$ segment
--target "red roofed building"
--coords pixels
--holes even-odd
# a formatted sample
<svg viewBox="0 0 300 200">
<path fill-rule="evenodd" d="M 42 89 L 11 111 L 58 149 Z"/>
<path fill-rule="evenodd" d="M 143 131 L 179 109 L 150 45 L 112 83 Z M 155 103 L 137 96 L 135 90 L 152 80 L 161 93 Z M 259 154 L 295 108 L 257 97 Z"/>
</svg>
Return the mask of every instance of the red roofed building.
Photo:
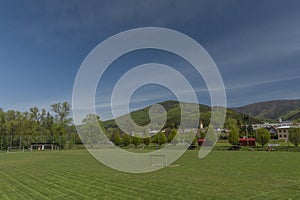
<svg viewBox="0 0 300 200">
<path fill-rule="evenodd" d="M 205 139 L 198 139 L 198 145 L 201 146 L 205 141 Z"/>
<path fill-rule="evenodd" d="M 245 138 L 240 138 L 239 141 L 240 146 L 256 146 L 255 138 L 247 138 L 249 139 Z"/>
</svg>

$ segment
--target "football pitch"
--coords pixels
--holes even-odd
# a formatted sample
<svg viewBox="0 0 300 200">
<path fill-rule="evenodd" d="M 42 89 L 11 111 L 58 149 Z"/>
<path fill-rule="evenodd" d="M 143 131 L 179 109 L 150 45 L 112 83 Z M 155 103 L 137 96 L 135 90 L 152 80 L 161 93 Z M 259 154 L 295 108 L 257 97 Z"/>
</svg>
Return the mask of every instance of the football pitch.
<svg viewBox="0 0 300 200">
<path fill-rule="evenodd" d="M 295 152 L 254 152 L 242 151 L 238 152 L 224 151 L 213 151 L 205 159 L 198 159 L 196 150 L 187 151 L 181 158 L 174 163 L 173 167 L 167 167 L 159 171 L 143 174 L 131 174 L 119 172 L 102 165 L 84 150 L 71 150 L 69 151 L 37 152 L 13 153 L 0 153 L 0 199 L 300 199 L 300 154 Z"/>
</svg>

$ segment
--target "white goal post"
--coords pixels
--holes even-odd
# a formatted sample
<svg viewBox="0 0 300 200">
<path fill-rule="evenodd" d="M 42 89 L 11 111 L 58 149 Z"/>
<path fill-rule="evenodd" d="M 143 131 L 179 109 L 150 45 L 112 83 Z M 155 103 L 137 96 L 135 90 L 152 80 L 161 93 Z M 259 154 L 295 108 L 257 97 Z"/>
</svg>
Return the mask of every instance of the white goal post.
<svg viewBox="0 0 300 200">
<path fill-rule="evenodd" d="M 24 146 L 12 146 L 7 148 L 7 153 L 18 152 L 25 152 L 25 150 Z"/>
<path fill-rule="evenodd" d="M 150 157 L 150 165 L 153 166 L 167 166 L 167 157 L 166 155 L 162 155 L 161 153 L 161 155 L 157 154 L 151 154 Z"/>
</svg>

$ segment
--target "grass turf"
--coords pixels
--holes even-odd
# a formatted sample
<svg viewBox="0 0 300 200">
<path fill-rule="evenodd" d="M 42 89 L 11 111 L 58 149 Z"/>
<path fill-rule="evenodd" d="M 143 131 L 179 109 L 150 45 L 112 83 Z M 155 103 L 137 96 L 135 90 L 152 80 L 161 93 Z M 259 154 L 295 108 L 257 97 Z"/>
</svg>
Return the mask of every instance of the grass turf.
<svg viewBox="0 0 300 200">
<path fill-rule="evenodd" d="M 129 174 L 116 171 L 105 166 L 94 159 L 84 150 L 73 150 L 75 151 L 16 153 L 0 153 L 0 199 L 300 199 L 300 154 L 295 152 L 246 152 L 214 151 L 205 158 L 200 160 L 197 156 L 198 151 L 187 151 L 176 163 L 180 166 L 174 167 L 168 167 L 155 172 L 144 174 Z"/>
</svg>

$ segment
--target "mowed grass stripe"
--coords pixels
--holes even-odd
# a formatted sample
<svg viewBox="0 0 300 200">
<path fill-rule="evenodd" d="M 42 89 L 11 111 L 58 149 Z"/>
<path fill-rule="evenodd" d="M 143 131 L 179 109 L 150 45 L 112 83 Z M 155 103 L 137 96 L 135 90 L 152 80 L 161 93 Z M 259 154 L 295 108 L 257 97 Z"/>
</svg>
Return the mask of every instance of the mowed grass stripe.
<svg viewBox="0 0 300 200">
<path fill-rule="evenodd" d="M 54 182 L 59 179 L 61 183 L 68 183 L 70 184 L 64 186 L 69 188 L 69 190 L 74 190 L 74 188 L 76 188 L 76 192 L 74 193 L 81 193 L 82 195 L 81 191 L 87 196 L 85 197 L 95 198 L 95 195 L 92 194 L 96 192 L 94 191 L 100 191 L 105 190 L 106 193 L 110 193 L 110 196 L 118 196 L 118 194 L 120 194 L 124 196 L 126 196 L 125 191 L 127 190 L 122 190 L 121 186 L 123 186 L 124 185 L 120 184 L 116 186 L 109 185 L 105 185 L 105 182 L 99 181 L 95 181 L 91 182 L 89 178 L 89 181 L 85 180 L 86 177 L 79 178 L 75 178 L 75 176 L 71 176 L 65 171 L 55 171 L 55 170 L 48 172 L 43 172 L 38 170 L 34 170 L 35 174 L 43 177 L 44 176 L 51 177 L 48 182 L 52 181 Z M 127 197 L 133 197 L 128 194 Z"/>
<path fill-rule="evenodd" d="M 40 190 L 44 190 L 47 191 L 48 196 L 52 199 L 57 199 L 61 198 L 66 199 L 74 199 L 74 195 L 76 198 L 83 199 L 93 199 L 93 198 L 87 195 L 78 192 L 77 187 L 79 187 L 71 183 L 73 182 L 65 182 L 64 180 L 53 177 L 53 175 L 52 174 L 40 173 L 37 171 L 33 169 L 31 169 L 27 170 L 32 172 L 32 174 L 28 174 L 29 177 L 31 177 L 31 180 L 35 180 L 35 183 L 32 185 L 35 186 L 39 185 Z"/>
<path fill-rule="evenodd" d="M 29 180 L 39 180 L 35 185 L 43 185 L 44 188 L 51 188 L 52 192 L 51 197 L 55 198 L 57 194 L 61 194 L 66 193 L 64 197 L 71 196 L 78 195 L 82 198 L 87 199 L 88 197 L 95 198 L 95 196 L 90 196 L 84 195 L 77 190 L 82 189 L 84 194 L 88 194 L 90 189 L 93 193 L 96 189 L 101 190 L 104 184 L 102 184 L 98 187 L 94 186 L 94 183 L 89 184 L 85 183 L 86 179 L 82 179 L 79 181 L 75 181 L 79 184 L 73 184 L 74 180 L 72 177 L 68 178 L 64 172 L 56 176 L 57 171 L 47 169 L 47 170 L 40 171 L 34 168 L 22 168 L 22 171 L 26 171 L 28 176 L 30 176 Z M 111 197 L 115 196 L 116 197 L 125 196 L 132 197 L 131 193 L 126 194 L 126 189 L 122 190 L 121 188 L 122 184 L 115 186 L 110 184 L 106 190 L 105 190 L 104 194 L 108 195 Z M 38 167 L 34 161 L 30 166 L 34 166 Z M 19 172 L 13 171 L 12 174 L 16 174 Z M 15 167 L 10 167 L 10 172 L 13 168 Z M 45 182 L 47 184 L 41 184 Z M 85 184 L 85 187 L 81 186 Z M 68 194 L 67 191 L 71 191 Z M 48 181 L 45 179 L 47 177 Z M 59 189 L 53 189 L 58 188 Z"/>
<path fill-rule="evenodd" d="M 52 199 L 56 196 L 59 195 L 65 197 L 63 198 L 67 198 L 70 195 L 66 193 L 66 192 L 62 187 L 57 185 L 56 182 L 50 182 L 46 180 L 44 175 L 42 178 L 38 176 L 32 174 L 32 170 L 31 169 L 29 174 L 28 172 L 30 171 L 27 171 L 26 179 L 31 181 L 27 184 L 29 185 L 37 190 L 42 194 L 40 195 L 36 194 L 36 196 L 34 196 L 34 199 L 39 198 L 45 198 Z M 19 190 L 24 192 L 22 193 L 28 193 L 28 191 L 26 190 Z M 16 172 L 15 172 L 13 173 L 18 173 Z M 15 183 L 17 182 L 16 180 Z"/>
<path fill-rule="evenodd" d="M 167 181 L 162 188 L 161 180 L 156 176 L 148 178 L 150 177 L 145 178 L 146 174 L 140 175 L 135 175 L 123 173 L 115 175 L 112 171 L 110 175 L 108 174 L 97 174 L 96 172 L 92 179 L 91 178 L 88 180 L 90 184 L 99 184 L 101 179 L 101 186 L 105 186 L 109 185 L 112 192 L 127 194 L 127 196 L 132 198 L 136 198 L 136 195 L 143 195 L 144 198 L 149 197 L 150 199 L 154 197 L 169 198 L 171 194 L 165 191 L 174 191 L 174 183 L 171 184 Z M 62 172 L 57 172 L 60 173 L 71 174 L 71 176 L 75 176 L 79 179 L 86 179 L 87 177 L 86 175 L 78 173 L 67 171 Z M 179 196 L 174 196 L 173 199 L 186 199 Z"/>
<path fill-rule="evenodd" d="M 10 191 L 10 193 L 12 193 L 16 195 L 21 199 L 28 199 L 32 197 L 33 196 L 27 195 L 29 194 L 22 192 L 28 190 L 28 186 L 24 184 L 20 181 L 19 181 L 15 178 L 14 177 L 9 175 L 2 171 L 0 171 L 1 177 L 5 178 L 4 179 L 4 180 L 0 182 L 3 182 L 7 186 Z"/>
<path fill-rule="evenodd" d="M 166 191 L 166 186 L 170 186 L 170 189 L 172 189 L 172 185 L 168 183 L 164 184 L 164 188 L 160 183 L 160 177 L 158 176 L 153 177 L 152 175 L 148 176 L 147 186 L 145 183 L 146 178 L 142 178 L 146 175 L 144 174 L 140 175 L 136 175 L 124 173 L 120 173 L 116 171 L 110 169 L 102 165 L 97 161 L 92 159 L 87 163 L 82 164 L 83 162 L 76 163 L 76 167 L 64 166 L 64 170 L 58 170 L 62 173 L 68 173 L 72 176 L 78 177 L 82 180 L 86 180 L 93 184 L 98 185 L 99 181 L 103 182 L 103 186 L 109 185 L 112 189 L 113 185 L 117 187 L 117 191 L 128 190 L 130 197 L 135 198 L 136 194 L 140 196 L 143 191 L 147 194 L 151 193 L 155 196 L 161 195 L 163 197 L 170 197 Z M 148 185 L 151 184 L 155 187 L 151 191 L 151 186 Z M 173 197 L 176 199 L 183 199 L 179 197 Z M 87 164 L 89 169 L 87 171 Z M 114 189 L 113 192 L 117 192 Z M 56 167 L 57 169 L 61 167 Z M 73 169 L 71 170 L 67 169 Z M 160 189 L 163 188 L 163 190 Z"/>
<path fill-rule="evenodd" d="M 78 179 L 79 180 L 75 179 L 74 178 L 76 174 L 67 175 L 69 174 L 64 169 L 60 170 L 53 170 L 46 172 L 45 170 L 41 171 L 36 169 L 30 168 L 29 168 L 24 171 L 31 171 L 35 176 L 39 175 L 41 177 L 50 177 L 52 178 L 48 178 L 50 182 L 54 182 L 58 180 L 59 180 L 63 183 L 68 183 L 68 184 L 64 186 L 67 187 L 71 190 L 75 188 L 76 188 L 78 193 L 82 190 L 87 194 L 96 190 L 100 191 L 104 189 L 104 187 L 107 187 L 104 194 L 106 194 L 110 193 L 110 196 L 118 196 L 118 193 L 123 196 L 126 196 L 131 198 L 135 196 L 138 192 L 133 193 L 133 191 L 129 192 L 128 191 L 125 187 L 123 188 L 121 187 L 125 185 L 121 183 L 112 185 L 112 181 L 104 181 L 100 178 L 96 181 L 90 181 L 93 179 L 89 178 L 87 180 L 87 176 L 83 176 Z M 88 183 L 85 183 L 85 181 L 88 181 Z M 94 196 L 89 195 L 89 196 L 94 197 Z"/>
<path fill-rule="evenodd" d="M 26 191 L 26 192 L 22 194 L 28 194 L 28 188 L 32 191 L 38 190 L 40 194 L 42 194 L 43 199 L 44 198 L 48 197 L 50 199 L 54 198 L 58 195 L 59 195 L 63 194 L 63 198 L 67 198 L 76 195 L 80 197 L 81 198 L 87 199 L 88 197 L 89 196 L 79 193 L 75 188 L 73 184 L 72 190 L 66 187 L 66 182 L 63 182 L 59 180 L 61 179 L 56 179 L 52 180 L 51 174 L 46 175 L 45 173 L 40 173 L 39 176 L 37 172 L 38 171 L 33 168 L 29 168 L 23 167 L 22 170 L 19 169 L 14 166 L 10 166 L 10 173 L 11 175 L 6 177 L 12 177 L 17 174 L 18 178 L 19 179 L 13 178 L 11 179 L 14 180 L 14 184 L 23 185 L 24 189 L 20 188 L 20 191 Z M 21 183 L 25 180 L 30 180 L 30 182 L 26 184 Z M 33 196 L 36 198 L 42 195 L 35 194 L 37 195 Z M 35 188 L 35 190 L 30 188 Z M 25 172 L 26 174 L 22 173 Z M 23 176 L 25 175 L 26 177 Z"/>
<path fill-rule="evenodd" d="M 153 191 L 149 190 L 149 186 L 142 188 L 140 186 L 145 183 L 140 181 L 139 182 L 132 179 L 126 176 L 122 176 L 118 175 L 117 177 L 108 174 L 104 176 L 101 174 L 102 175 L 95 174 L 94 178 L 89 178 L 88 183 L 89 181 L 89 185 L 100 185 L 95 188 L 102 190 L 104 186 L 112 194 L 117 193 L 115 194 L 120 194 L 124 197 L 131 199 L 133 198 L 137 198 L 137 195 L 140 195 L 144 193 L 147 196 L 152 197 L 160 195 L 164 196 L 169 197 L 169 195 L 164 193 L 160 193 L 156 190 L 157 191 Z M 66 174 L 71 174 L 71 176 L 75 177 L 80 180 L 84 180 L 88 177 L 82 174 L 74 173 L 67 171 L 63 171 L 65 172 L 56 172 L 61 175 Z M 174 198 L 177 199 L 179 198 Z"/>
<path fill-rule="evenodd" d="M 2 171 L 2 172 L 0 173 L 6 177 L 6 180 L 10 181 L 12 185 L 17 188 L 17 192 L 22 196 L 22 199 L 33 199 L 31 198 L 38 196 L 36 195 L 41 196 L 45 199 L 47 199 L 47 196 L 43 195 L 42 192 L 35 187 L 32 187 L 31 182 L 31 180 L 29 184 L 28 179 L 29 181 L 27 174 L 26 177 L 24 176 L 19 175 L 16 177 L 10 174 L 7 174 Z M 27 192 L 24 192 L 25 191 Z"/>
<path fill-rule="evenodd" d="M 48 152 L 0 154 L 0 170 L 16 179 L 11 180 L 1 174 L 0 199 L 21 199 L 23 195 L 25 199 L 35 195 L 34 199 L 46 197 L 53 199 L 237 199 L 300 199 L 300 169 L 300 153 L 264 152 L 236 152 L 224 151 L 212 152 L 207 158 L 199 160 L 197 156 L 197 151 L 189 151 L 175 163 L 180 165 L 172 168 L 168 167 L 155 172 L 144 174 L 133 174 L 121 173 L 108 168 L 94 159 L 85 151 L 67 151 L 63 152 Z M 13 183 L 21 179 L 23 184 L 33 185 L 30 187 L 38 192 L 30 191 L 24 186 Z M 13 191 L 17 189 L 21 192 L 32 194 L 19 194 Z M 45 179 L 49 182 L 44 182 L 39 179 Z M 2 180 L 8 182 L 3 185 Z"/>
<path fill-rule="evenodd" d="M 15 198 L 21 199 L 23 195 L 20 195 L 16 190 L 15 185 L 11 184 L 10 181 L 6 180 L 3 176 L 1 176 L 0 187 L 0 197 L 1 197 L 0 199 L 17 199 Z"/>
<path fill-rule="evenodd" d="M 8 175 L 7 173 L 7 177 L 11 179 L 15 184 L 19 184 L 21 185 L 25 188 L 23 191 L 25 190 L 27 195 L 28 193 L 30 197 L 31 196 L 35 197 L 37 196 L 41 196 L 45 199 L 49 198 L 50 194 L 46 193 L 47 188 L 42 189 L 41 184 L 34 179 L 29 178 L 30 174 L 28 170 L 25 169 L 27 168 L 22 168 L 22 170 L 21 170 L 15 166 L 10 166 L 9 168 L 10 170 Z"/>
</svg>

